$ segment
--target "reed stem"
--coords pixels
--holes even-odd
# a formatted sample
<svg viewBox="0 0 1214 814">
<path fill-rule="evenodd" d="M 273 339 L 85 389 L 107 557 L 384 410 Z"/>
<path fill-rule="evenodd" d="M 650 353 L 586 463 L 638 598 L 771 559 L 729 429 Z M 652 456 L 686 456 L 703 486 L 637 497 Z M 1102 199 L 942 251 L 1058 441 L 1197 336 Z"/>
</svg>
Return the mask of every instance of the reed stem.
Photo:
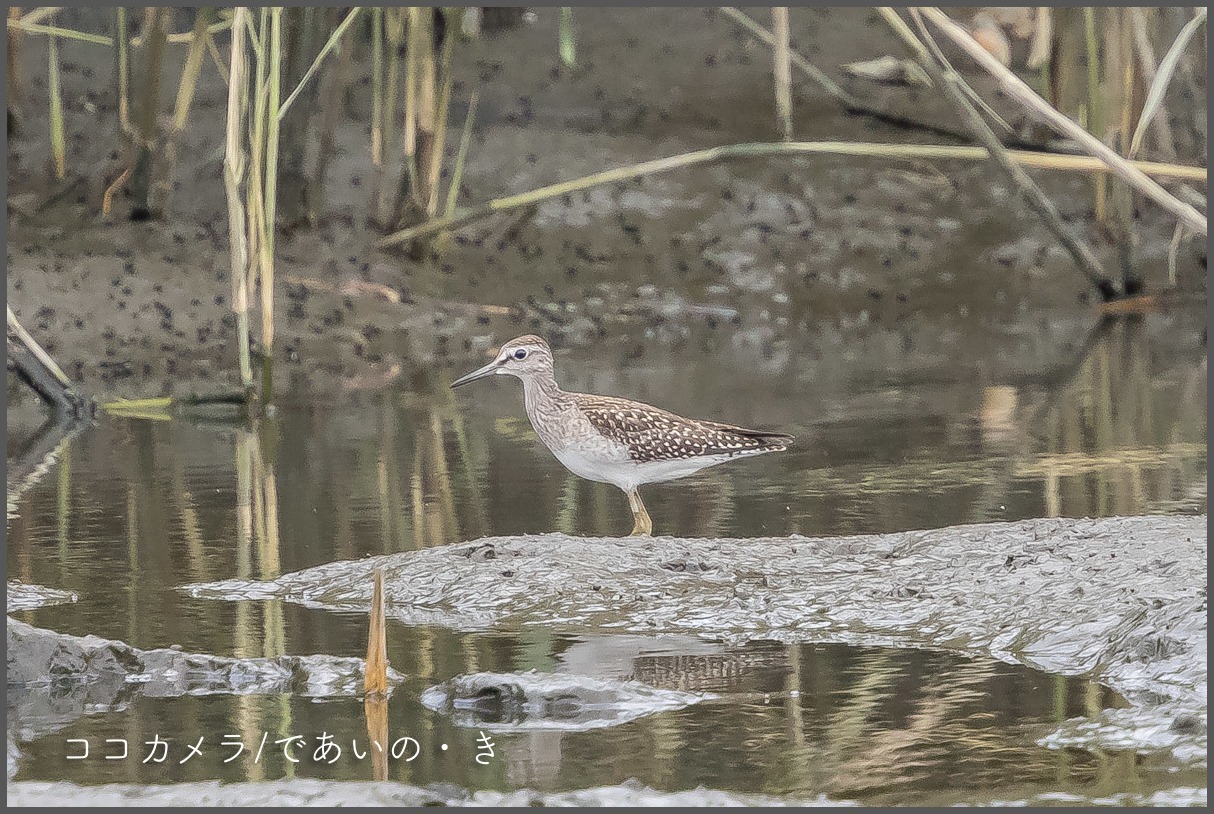
<svg viewBox="0 0 1214 814">
<path fill-rule="evenodd" d="M 990 159 L 989 152 L 984 147 L 827 141 L 818 142 L 750 143 L 720 146 L 613 169 L 543 187 L 523 193 L 494 199 L 472 208 L 397 231 L 379 240 L 376 246 L 386 248 L 440 231 L 455 229 L 497 213 L 533 205 L 569 193 L 602 185 L 720 161 L 759 157 L 819 155 L 849 156 L 898 160 L 955 160 L 976 161 Z M 1080 172 L 1107 172 L 1110 168 L 1099 158 L 1013 150 L 1008 150 L 1008 156 L 1021 166 Z M 1202 181 L 1206 178 L 1206 168 L 1151 162 L 1133 162 L 1136 170 L 1173 178 Z"/>
<path fill-rule="evenodd" d="M 789 7 L 773 7 L 772 12 L 773 27 L 772 31 L 775 42 L 773 48 L 773 71 L 777 114 L 781 129 L 783 140 L 789 143 L 792 139 L 790 31 Z"/>
<path fill-rule="evenodd" d="M 1000 81 L 1003 90 L 1010 96 L 1031 110 L 1060 133 L 1077 141 L 1085 151 L 1098 158 L 1116 174 L 1185 224 L 1202 235 L 1207 235 L 1207 218 L 1194 207 L 1171 194 L 1136 166 L 1046 102 L 1012 72 L 981 47 L 963 28 L 936 7 L 922 7 L 920 12 L 982 67 Z"/>
<path fill-rule="evenodd" d="M 963 84 L 950 67 L 937 61 L 924 43 L 902 20 L 892 8 L 883 7 L 878 10 L 913 54 L 938 88 L 945 94 L 951 104 L 1003 172 L 1020 192 L 1023 199 L 1037 214 L 1073 257 L 1077 265 L 1106 301 L 1113 299 L 1120 293 L 1105 274 L 1091 249 L 1065 226 L 1057 209 L 1028 175 L 1022 167 L 1012 160 L 994 132 L 986 123 L 978 109 L 971 103 L 962 89 Z M 911 8 L 911 13 L 919 26 L 921 36 L 931 42 L 930 36 L 917 12 Z"/>
<path fill-rule="evenodd" d="M 49 99 L 49 123 L 51 147 L 56 177 L 61 180 L 66 176 L 66 146 L 64 112 L 59 61 L 58 40 L 56 36 L 49 36 L 48 41 L 49 64 L 48 69 Z"/>
<path fill-rule="evenodd" d="M 267 404 L 272 402 L 272 373 L 274 330 L 274 262 L 280 121 L 281 66 L 282 62 L 282 7 L 270 8 L 267 77 L 267 99 L 264 117 L 265 135 L 264 148 L 265 152 L 263 206 L 260 218 L 262 233 L 260 240 L 261 324 L 261 347 L 263 362 L 262 401 Z"/>
<path fill-rule="evenodd" d="M 248 252 L 245 209 L 240 190 L 246 171 L 246 160 L 243 147 L 244 120 L 248 102 L 248 86 L 246 41 L 247 33 L 246 22 L 249 12 L 246 7 L 236 7 L 233 20 L 227 108 L 225 160 L 225 187 L 229 217 L 229 237 L 231 248 L 232 307 L 237 319 L 237 341 L 241 384 L 246 393 L 252 392 L 253 384 L 248 327 Z"/>
</svg>

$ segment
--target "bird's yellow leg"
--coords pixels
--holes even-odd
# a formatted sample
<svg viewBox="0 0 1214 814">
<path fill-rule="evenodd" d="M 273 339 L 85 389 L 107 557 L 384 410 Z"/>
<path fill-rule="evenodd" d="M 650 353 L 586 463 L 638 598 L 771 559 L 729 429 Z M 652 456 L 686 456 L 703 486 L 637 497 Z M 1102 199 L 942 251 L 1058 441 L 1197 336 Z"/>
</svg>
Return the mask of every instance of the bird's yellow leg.
<svg viewBox="0 0 1214 814">
<path fill-rule="evenodd" d="M 630 536 L 650 536 L 652 532 L 652 523 L 648 513 L 636 489 L 632 489 L 627 492 L 630 505 L 634 518 L 634 527 Z"/>
</svg>

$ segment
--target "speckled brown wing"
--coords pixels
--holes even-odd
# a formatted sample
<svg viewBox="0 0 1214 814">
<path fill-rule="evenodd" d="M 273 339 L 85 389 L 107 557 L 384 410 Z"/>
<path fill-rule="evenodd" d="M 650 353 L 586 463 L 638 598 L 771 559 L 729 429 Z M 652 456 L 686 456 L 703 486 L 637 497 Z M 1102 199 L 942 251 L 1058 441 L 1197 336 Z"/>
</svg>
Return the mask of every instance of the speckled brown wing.
<svg viewBox="0 0 1214 814">
<path fill-rule="evenodd" d="M 627 400 L 601 396 L 579 395 L 578 406 L 593 426 L 606 437 L 626 445 L 633 460 L 639 462 L 667 461 L 717 455 L 744 455 L 785 450 L 792 437 L 785 434 L 753 430 L 715 422 L 685 418 L 661 409 Z"/>
</svg>

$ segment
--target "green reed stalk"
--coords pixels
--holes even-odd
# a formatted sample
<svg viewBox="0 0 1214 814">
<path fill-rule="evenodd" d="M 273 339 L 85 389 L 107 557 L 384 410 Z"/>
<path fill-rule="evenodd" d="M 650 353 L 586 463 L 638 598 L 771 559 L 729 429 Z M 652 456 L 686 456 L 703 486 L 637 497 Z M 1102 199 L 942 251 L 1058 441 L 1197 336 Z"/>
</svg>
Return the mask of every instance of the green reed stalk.
<svg viewBox="0 0 1214 814">
<path fill-rule="evenodd" d="M 455 212 L 467 154 L 470 144 L 472 130 L 479 99 L 479 91 L 473 91 L 469 101 L 469 108 L 465 121 L 450 182 L 448 188 L 444 213 L 444 217 L 449 218 L 453 217 Z M 440 250 L 445 248 L 449 233 L 441 231 L 436 239 L 436 247 Z"/>
<path fill-rule="evenodd" d="M 464 125 L 453 171 L 447 194 L 444 216 L 450 217 L 454 215 L 467 154 L 470 144 L 472 130 L 479 99 L 479 91 L 473 91 L 469 101 L 469 107 Z"/>
<path fill-rule="evenodd" d="M 563 64 L 571 68 L 575 66 L 576 60 L 576 40 L 573 25 L 573 11 L 571 7 L 561 7 L 560 12 L 559 41 L 559 51 Z"/>
</svg>

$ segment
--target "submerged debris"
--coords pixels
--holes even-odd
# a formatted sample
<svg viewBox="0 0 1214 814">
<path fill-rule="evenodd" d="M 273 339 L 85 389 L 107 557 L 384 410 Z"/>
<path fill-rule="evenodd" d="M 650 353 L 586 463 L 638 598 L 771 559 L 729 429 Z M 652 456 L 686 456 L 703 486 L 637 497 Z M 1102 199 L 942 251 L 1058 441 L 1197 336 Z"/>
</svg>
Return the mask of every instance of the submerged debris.
<svg viewBox="0 0 1214 814">
<path fill-rule="evenodd" d="M 525 673 L 480 673 L 457 676 L 424 692 L 420 701 L 429 708 L 451 716 L 457 725 L 497 731 L 550 730 L 582 731 L 619 725 L 654 713 L 679 709 L 712 697 L 708 695 L 653 688 L 637 681 L 609 681 L 583 675 L 529 671 Z"/>
</svg>

